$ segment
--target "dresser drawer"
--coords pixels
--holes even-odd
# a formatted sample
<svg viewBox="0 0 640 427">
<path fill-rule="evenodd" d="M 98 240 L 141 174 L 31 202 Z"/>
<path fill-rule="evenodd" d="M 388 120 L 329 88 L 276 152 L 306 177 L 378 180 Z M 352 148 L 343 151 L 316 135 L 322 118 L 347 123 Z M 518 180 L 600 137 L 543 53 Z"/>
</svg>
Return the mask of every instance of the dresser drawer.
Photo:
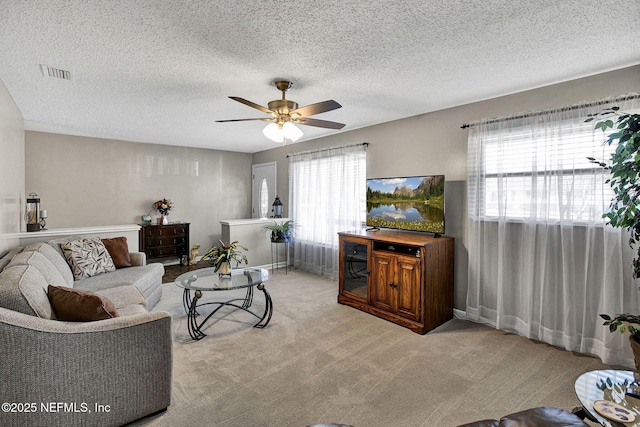
<svg viewBox="0 0 640 427">
<path fill-rule="evenodd" d="M 174 256 L 182 256 L 187 255 L 187 247 L 183 245 L 182 247 L 174 246 L 169 246 L 148 248 L 145 252 L 149 258 L 154 258 Z"/>
<path fill-rule="evenodd" d="M 150 226 L 144 227 L 144 236 L 150 238 L 155 237 L 186 236 L 187 229 L 186 225 L 182 224 L 177 226 L 173 225 L 163 226 Z"/>
<path fill-rule="evenodd" d="M 180 236 L 152 237 L 147 238 L 145 243 L 145 247 L 149 248 L 154 247 L 171 246 L 180 245 L 184 245 L 187 243 L 187 239 L 185 235 Z"/>
</svg>

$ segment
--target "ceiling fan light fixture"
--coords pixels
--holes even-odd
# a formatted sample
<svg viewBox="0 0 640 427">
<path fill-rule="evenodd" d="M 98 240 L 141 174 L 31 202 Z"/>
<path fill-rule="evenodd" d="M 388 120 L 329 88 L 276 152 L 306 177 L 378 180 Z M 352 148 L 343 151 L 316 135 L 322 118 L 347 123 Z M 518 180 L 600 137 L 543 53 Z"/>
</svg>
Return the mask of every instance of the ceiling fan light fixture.
<svg viewBox="0 0 640 427">
<path fill-rule="evenodd" d="M 266 126 L 263 130 L 263 134 L 268 138 L 273 141 L 279 143 L 283 143 L 285 139 L 290 141 L 295 142 L 303 136 L 303 132 L 291 122 L 286 122 L 281 126 L 276 123 L 271 123 Z"/>
<path fill-rule="evenodd" d="M 289 122 L 285 122 L 282 129 L 285 138 L 294 142 L 295 142 L 303 136 L 303 132 L 296 126 L 293 123 Z"/>
<path fill-rule="evenodd" d="M 296 126 L 296 124 L 328 129 L 342 129 L 345 125 L 341 123 L 323 120 L 309 118 L 308 116 L 319 114 L 334 110 L 343 107 L 334 100 L 330 100 L 299 107 L 297 102 L 285 99 L 285 93 L 292 85 L 291 81 L 279 80 L 275 82 L 277 89 L 282 91 L 282 99 L 274 100 L 270 101 L 267 108 L 248 100 L 239 97 L 231 96 L 229 98 L 267 114 L 272 117 L 268 119 L 264 118 L 258 118 L 223 120 L 216 120 L 216 122 L 238 122 L 259 120 L 270 122 L 263 130 L 263 134 L 269 139 L 275 142 L 284 144 L 288 141 L 295 142 L 303 136 L 303 132 Z"/>
<path fill-rule="evenodd" d="M 283 132 L 276 123 L 269 123 L 263 130 L 263 134 L 269 139 L 275 142 L 280 143 L 284 142 L 284 134 Z"/>
</svg>

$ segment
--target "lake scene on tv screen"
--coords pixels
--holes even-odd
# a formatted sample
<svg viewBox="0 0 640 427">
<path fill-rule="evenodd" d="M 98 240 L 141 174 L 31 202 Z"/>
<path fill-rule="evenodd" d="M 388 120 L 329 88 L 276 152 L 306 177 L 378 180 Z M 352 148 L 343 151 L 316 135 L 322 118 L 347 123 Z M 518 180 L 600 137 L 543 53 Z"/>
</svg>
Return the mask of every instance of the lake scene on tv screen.
<svg viewBox="0 0 640 427">
<path fill-rule="evenodd" d="M 388 228 L 437 233 L 444 233 L 444 175 L 431 176 L 367 179 L 367 211 L 366 222 L 367 226 L 381 228 Z"/>
</svg>

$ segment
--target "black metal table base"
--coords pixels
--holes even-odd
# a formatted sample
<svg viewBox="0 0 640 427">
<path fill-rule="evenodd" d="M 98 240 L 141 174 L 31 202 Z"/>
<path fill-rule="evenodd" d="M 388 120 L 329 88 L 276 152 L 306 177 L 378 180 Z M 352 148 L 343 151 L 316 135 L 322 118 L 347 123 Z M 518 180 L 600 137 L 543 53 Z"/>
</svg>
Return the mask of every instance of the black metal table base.
<svg viewBox="0 0 640 427">
<path fill-rule="evenodd" d="M 206 322 L 220 309 L 227 306 L 242 310 L 253 315 L 260 320 L 252 327 L 259 328 L 263 328 L 267 326 L 271 318 L 273 311 L 273 304 L 269 293 L 263 283 L 256 286 L 265 295 L 265 309 L 262 315 L 256 313 L 250 309 L 253 302 L 253 286 L 248 288 L 244 298 L 236 298 L 224 301 L 215 301 L 198 304 L 198 300 L 202 299 L 202 291 L 198 290 L 195 291 L 193 297 L 191 296 L 190 289 L 185 289 L 183 293 L 183 303 L 187 317 L 187 325 L 190 336 L 195 340 L 199 340 L 206 336 L 202 329 Z M 197 310 L 198 307 L 208 306 L 206 305 L 219 305 L 200 322 L 197 319 L 200 315 Z"/>
</svg>

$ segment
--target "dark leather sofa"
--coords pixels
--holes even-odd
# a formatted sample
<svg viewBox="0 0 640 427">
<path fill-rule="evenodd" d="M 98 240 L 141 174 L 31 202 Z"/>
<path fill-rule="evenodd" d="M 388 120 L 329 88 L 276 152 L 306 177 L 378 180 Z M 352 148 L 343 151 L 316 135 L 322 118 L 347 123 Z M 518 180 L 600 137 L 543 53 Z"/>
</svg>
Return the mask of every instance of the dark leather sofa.
<svg viewBox="0 0 640 427">
<path fill-rule="evenodd" d="M 581 418 L 574 414 L 557 408 L 549 407 L 540 407 L 526 410 L 504 416 L 499 420 L 493 420 L 487 419 L 457 426 L 459 427 L 589 427 Z"/>
</svg>

